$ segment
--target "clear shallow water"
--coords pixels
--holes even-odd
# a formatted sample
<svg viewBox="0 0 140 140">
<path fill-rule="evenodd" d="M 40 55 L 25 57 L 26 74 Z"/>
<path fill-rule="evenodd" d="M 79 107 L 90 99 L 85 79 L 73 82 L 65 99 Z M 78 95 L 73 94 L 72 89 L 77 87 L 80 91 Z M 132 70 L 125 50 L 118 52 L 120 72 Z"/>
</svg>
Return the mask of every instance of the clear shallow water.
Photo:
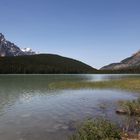
<svg viewBox="0 0 140 140">
<path fill-rule="evenodd" d="M 116 107 L 115 103 L 119 100 L 135 99 L 137 94 L 133 94 L 126 92 L 118 90 L 90 90 L 86 89 L 80 90 L 57 90 L 59 91 L 49 90 L 48 87 L 49 83 L 55 82 L 66 81 L 98 81 L 114 79 L 118 79 L 137 76 L 139 79 L 139 75 L 0 75 L 0 140 L 63 140 L 67 140 L 68 136 L 74 131 L 74 127 L 75 123 L 83 120 L 87 118 L 93 117 L 104 116 L 114 121 L 119 120 L 126 119 L 121 116 L 117 116 L 114 111 Z M 100 107 L 102 105 L 107 107 L 105 110 Z"/>
</svg>

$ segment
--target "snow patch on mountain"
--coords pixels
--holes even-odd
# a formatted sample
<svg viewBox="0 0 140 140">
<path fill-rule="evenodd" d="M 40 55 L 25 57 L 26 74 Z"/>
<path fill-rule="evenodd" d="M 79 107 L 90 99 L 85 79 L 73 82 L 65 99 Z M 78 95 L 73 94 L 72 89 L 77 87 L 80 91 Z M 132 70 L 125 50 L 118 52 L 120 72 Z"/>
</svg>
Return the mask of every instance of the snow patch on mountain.
<svg viewBox="0 0 140 140">
<path fill-rule="evenodd" d="M 9 41 L 7 41 L 2 33 L 0 33 L 0 55 L 1 57 L 10 56 L 14 56 L 29 55 L 34 55 L 37 53 L 33 51 L 32 50 L 31 48 L 27 48 L 21 49 L 13 43 L 12 43 Z"/>
</svg>

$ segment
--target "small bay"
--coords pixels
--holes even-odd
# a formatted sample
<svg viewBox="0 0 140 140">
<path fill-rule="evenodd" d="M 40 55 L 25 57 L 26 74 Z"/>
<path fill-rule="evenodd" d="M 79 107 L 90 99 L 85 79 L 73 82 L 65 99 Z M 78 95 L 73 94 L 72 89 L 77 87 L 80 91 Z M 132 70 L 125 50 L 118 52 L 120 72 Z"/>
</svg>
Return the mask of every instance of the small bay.
<svg viewBox="0 0 140 140">
<path fill-rule="evenodd" d="M 65 89 L 61 90 L 57 89 L 49 89 L 49 84 L 63 82 L 68 81 L 69 82 L 92 81 L 90 82 L 99 81 L 114 80 L 130 78 L 140 78 L 140 75 L 105 75 L 83 74 L 81 75 L 0 75 L 0 140 L 49 140 L 59 140 L 57 139 L 65 140 L 72 134 L 75 129 L 75 125 L 79 122 L 84 120 L 88 118 L 99 117 L 105 117 L 110 120 L 120 122 L 126 119 L 124 116 L 118 116 L 115 112 L 116 107 L 119 100 L 123 100 L 136 99 L 138 94 L 127 91 L 108 89 Z"/>
</svg>

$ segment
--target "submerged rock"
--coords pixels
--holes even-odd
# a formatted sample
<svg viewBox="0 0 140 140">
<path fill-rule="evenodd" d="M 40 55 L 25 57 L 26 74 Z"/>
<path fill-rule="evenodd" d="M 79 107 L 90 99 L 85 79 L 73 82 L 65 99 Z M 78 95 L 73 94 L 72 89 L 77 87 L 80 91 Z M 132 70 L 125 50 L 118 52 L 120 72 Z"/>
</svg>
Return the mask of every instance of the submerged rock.
<svg viewBox="0 0 140 140">
<path fill-rule="evenodd" d="M 118 109 L 117 111 L 116 109 L 116 113 L 122 115 L 120 114 L 125 115 L 128 114 L 126 113 L 128 112 L 122 109 Z"/>
</svg>

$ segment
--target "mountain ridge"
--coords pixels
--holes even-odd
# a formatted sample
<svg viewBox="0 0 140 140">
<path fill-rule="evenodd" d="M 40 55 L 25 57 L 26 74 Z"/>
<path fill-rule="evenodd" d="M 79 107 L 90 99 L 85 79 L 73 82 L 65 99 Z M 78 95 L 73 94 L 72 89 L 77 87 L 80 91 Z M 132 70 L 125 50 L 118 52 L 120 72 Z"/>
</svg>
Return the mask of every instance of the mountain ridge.
<svg viewBox="0 0 140 140">
<path fill-rule="evenodd" d="M 20 49 L 19 47 L 9 41 L 7 41 L 2 33 L 0 33 L 0 74 L 59 74 L 63 73 L 67 74 L 74 73 L 72 74 L 89 73 L 93 73 L 97 71 L 96 69 L 80 61 L 70 58 L 69 58 L 54 54 L 38 54 L 34 52 L 29 48 Z"/>
<path fill-rule="evenodd" d="M 73 59 L 69 58 L 54 54 L 40 54 L 36 55 L 18 56 L 13 57 L 9 56 L 10 57 L 1 57 L 0 60 L 0 74 L 77 74 L 96 73 L 97 71 L 96 69 L 80 61 Z"/>
<path fill-rule="evenodd" d="M 31 50 L 31 49 L 27 51 L 25 50 L 28 48 L 22 49 L 13 43 L 5 39 L 5 37 L 1 32 L 0 35 L 0 57 L 13 56 L 17 56 L 28 55 L 32 55 L 37 54 Z"/>
<path fill-rule="evenodd" d="M 127 58 L 126 58 L 120 62 L 116 63 L 112 63 L 101 68 L 100 70 L 117 70 L 128 69 L 132 69 L 136 67 L 139 67 L 140 65 L 140 50 L 138 51 L 131 56 Z"/>
</svg>

